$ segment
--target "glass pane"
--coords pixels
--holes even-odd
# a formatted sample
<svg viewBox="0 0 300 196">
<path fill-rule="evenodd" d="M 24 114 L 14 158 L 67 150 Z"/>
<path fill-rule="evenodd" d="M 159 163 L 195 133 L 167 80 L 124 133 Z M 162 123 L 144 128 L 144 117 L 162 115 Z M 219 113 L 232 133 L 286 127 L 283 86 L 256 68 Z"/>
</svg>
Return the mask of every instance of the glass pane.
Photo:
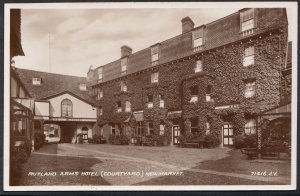
<svg viewBox="0 0 300 196">
<path fill-rule="evenodd" d="M 228 138 L 224 138 L 224 145 L 228 145 Z"/>
<path fill-rule="evenodd" d="M 228 136 L 228 129 L 224 129 L 224 136 Z"/>
<path fill-rule="evenodd" d="M 178 142 L 177 138 L 174 138 L 174 143 L 178 143 Z"/>
<path fill-rule="evenodd" d="M 228 125 L 226 124 L 225 123 L 224 128 L 228 128 Z"/>
<path fill-rule="evenodd" d="M 231 129 L 233 128 L 229 129 L 229 135 L 233 135 L 233 129 Z"/>
<path fill-rule="evenodd" d="M 232 145 L 233 143 L 233 138 L 228 138 L 229 140 L 229 145 Z"/>
</svg>

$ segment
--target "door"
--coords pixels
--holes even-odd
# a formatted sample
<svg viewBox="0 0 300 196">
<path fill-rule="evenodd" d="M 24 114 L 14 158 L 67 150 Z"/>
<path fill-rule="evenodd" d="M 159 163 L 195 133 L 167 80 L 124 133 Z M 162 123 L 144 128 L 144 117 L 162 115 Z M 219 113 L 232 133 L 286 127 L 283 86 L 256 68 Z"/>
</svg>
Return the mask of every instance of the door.
<svg viewBox="0 0 300 196">
<path fill-rule="evenodd" d="M 180 135 L 180 126 L 178 125 L 174 125 L 173 128 L 173 143 L 174 145 L 178 145 L 179 144 L 178 139 L 178 138 Z"/>
<path fill-rule="evenodd" d="M 223 128 L 223 145 L 226 146 L 232 146 L 233 144 L 233 128 L 232 124 L 227 122 L 228 123 L 224 123 Z"/>
</svg>

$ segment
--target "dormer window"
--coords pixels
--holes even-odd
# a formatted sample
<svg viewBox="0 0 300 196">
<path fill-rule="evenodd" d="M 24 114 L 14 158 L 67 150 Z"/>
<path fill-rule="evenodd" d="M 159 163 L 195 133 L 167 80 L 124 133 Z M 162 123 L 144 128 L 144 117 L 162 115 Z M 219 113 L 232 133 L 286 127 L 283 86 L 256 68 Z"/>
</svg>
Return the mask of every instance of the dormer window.
<svg viewBox="0 0 300 196">
<path fill-rule="evenodd" d="M 42 83 L 42 79 L 39 77 L 35 77 L 33 78 L 32 79 L 32 85 L 41 85 Z"/>
<path fill-rule="evenodd" d="M 242 35 L 243 36 L 247 36 L 253 34 L 254 24 L 254 9 L 252 8 L 240 12 L 241 29 Z"/>
<path fill-rule="evenodd" d="M 196 62 L 195 73 L 202 72 L 202 62 L 203 61 L 199 60 Z"/>
<path fill-rule="evenodd" d="M 193 38 L 193 48 L 194 52 L 195 52 L 199 51 L 203 49 L 203 32 L 204 28 L 200 28 L 195 30 L 194 30 L 192 34 Z"/>
<path fill-rule="evenodd" d="M 125 75 L 127 72 L 128 61 L 128 57 L 124 57 L 126 58 L 121 59 L 121 75 Z"/>
<path fill-rule="evenodd" d="M 103 67 L 99 67 L 101 68 L 98 68 L 98 81 L 101 82 L 102 82 L 103 78 Z"/>
<path fill-rule="evenodd" d="M 85 83 L 81 83 L 79 86 L 79 89 L 82 91 L 86 91 L 87 89 L 87 85 Z"/>
<path fill-rule="evenodd" d="M 152 65 L 157 65 L 159 61 L 160 55 L 160 44 L 158 44 L 156 45 L 151 47 L 151 59 Z"/>
</svg>

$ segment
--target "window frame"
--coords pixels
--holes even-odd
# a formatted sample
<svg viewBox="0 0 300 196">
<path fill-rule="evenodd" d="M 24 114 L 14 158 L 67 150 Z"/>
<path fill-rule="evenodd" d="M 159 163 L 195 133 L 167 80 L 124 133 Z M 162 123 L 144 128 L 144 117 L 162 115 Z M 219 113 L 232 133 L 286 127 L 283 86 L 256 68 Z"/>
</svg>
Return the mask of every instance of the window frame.
<svg viewBox="0 0 300 196">
<path fill-rule="evenodd" d="M 32 85 L 41 85 L 42 83 L 42 78 L 40 77 L 32 77 Z"/>
<path fill-rule="evenodd" d="M 203 67 L 202 60 L 197 60 L 196 63 L 196 65 L 194 69 L 195 73 L 198 73 L 203 71 Z"/>
<path fill-rule="evenodd" d="M 246 119 L 246 122 L 244 126 L 244 134 L 247 135 L 255 135 L 256 133 L 256 122 L 255 118 L 250 118 L 252 119 Z M 249 126 L 249 125 L 252 121 L 253 122 L 253 126 Z M 245 133 L 248 132 L 249 129 L 249 133 Z"/>
<path fill-rule="evenodd" d="M 192 134 L 199 133 L 199 120 L 196 116 L 195 118 L 191 118 L 190 121 L 190 131 Z M 194 123 L 192 122 L 195 121 Z M 192 125 L 195 124 L 197 125 Z"/>
<path fill-rule="evenodd" d="M 151 73 L 151 82 L 152 84 L 160 82 L 159 81 L 159 72 L 153 72 L 155 73 Z"/>
<path fill-rule="evenodd" d="M 71 100 L 67 98 L 66 98 L 62 100 L 61 103 L 61 117 L 73 117 L 73 104 Z M 70 103 L 69 107 L 70 107 L 69 109 L 65 107 L 69 105 L 64 105 L 64 102 L 68 102 Z M 69 111 L 70 113 L 70 115 L 66 115 L 65 116 L 65 111 L 63 110 L 71 110 Z M 68 112 L 66 112 L 66 114 L 68 114 Z"/>
<path fill-rule="evenodd" d="M 246 81 L 245 84 L 244 97 L 248 99 L 251 98 L 255 97 L 255 90 L 256 82 L 255 80 L 253 81 Z M 250 92 L 254 92 L 252 94 L 248 93 Z M 248 88 L 252 87 L 251 88 L 251 89 Z"/>
<path fill-rule="evenodd" d="M 247 46 L 249 47 L 245 47 L 244 50 L 243 63 L 243 67 L 247 67 L 255 64 L 255 50 L 254 46 Z"/>
</svg>

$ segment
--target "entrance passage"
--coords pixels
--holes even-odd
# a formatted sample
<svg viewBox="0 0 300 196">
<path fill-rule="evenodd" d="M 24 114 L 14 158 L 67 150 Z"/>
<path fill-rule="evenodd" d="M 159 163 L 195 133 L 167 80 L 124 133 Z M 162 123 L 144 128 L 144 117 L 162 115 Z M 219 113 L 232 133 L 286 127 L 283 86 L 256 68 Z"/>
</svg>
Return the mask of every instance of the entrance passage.
<svg viewBox="0 0 300 196">
<path fill-rule="evenodd" d="M 223 129 L 223 145 L 226 146 L 232 146 L 233 144 L 233 127 L 231 123 L 227 122 L 225 124 L 224 122 Z"/>
<path fill-rule="evenodd" d="M 173 128 L 173 143 L 174 145 L 178 145 L 179 143 L 178 138 L 180 135 L 180 126 L 178 125 L 174 125 Z"/>
</svg>

